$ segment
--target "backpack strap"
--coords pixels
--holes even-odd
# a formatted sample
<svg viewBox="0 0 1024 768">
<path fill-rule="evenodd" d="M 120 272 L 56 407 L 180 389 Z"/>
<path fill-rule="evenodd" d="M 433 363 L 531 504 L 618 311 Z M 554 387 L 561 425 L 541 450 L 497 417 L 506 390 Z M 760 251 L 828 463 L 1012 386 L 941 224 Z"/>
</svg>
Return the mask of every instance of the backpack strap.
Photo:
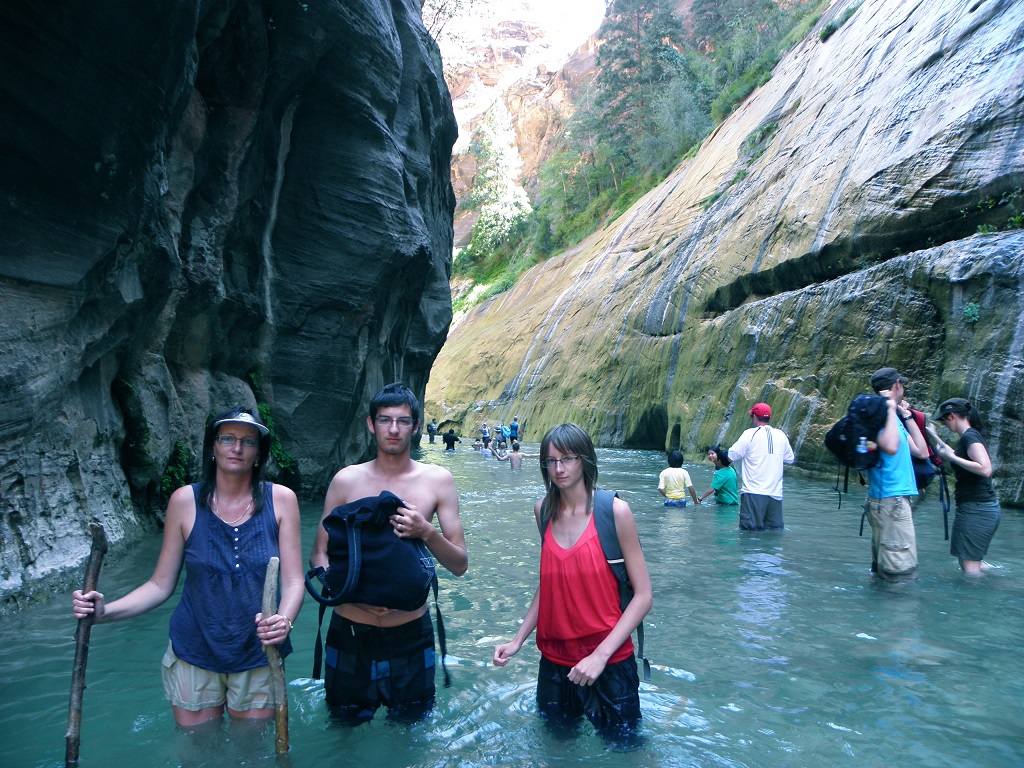
<svg viewBox="0 0 1024 768">
<path fill-rule="evenodd" d="M 344 587 L 336 600 L 330 600 L 327 585 L 323 584 L 321 595 L 317 596 L 315 590 L 311 588 L 313 575 L 319 577 L 326 573 L 324 568 L 318 567 L 307 572 L 305 579 L 308 591 L 320 602 L 317 626 L 318 628 L 314 649 L 313 679 L 321 679 L 323 652 L 322 625 L 328 605 L 338 605 L 355 585 L 358 579 L 361 566 L 361 521 L 356 520 L 356 515 L 344 518 L 348 542 L 349 566 Z M 435 575 L 435 603 L 436 601 L 436 573 Z"/>
<path fill-rule="evenodd" d="M 837 473 L 835 485 L 833 489 L 837 491 L 838 501 L 837 510 L 841 509 L 842 499 L 843 493 L 848 493 L 850 467 L 845 465 L 845 474 L 844 471 L 844 466 L 841 461 L 837 461 Z M 843 488 L 841 492 L 839 486 L 840 482 L 840 476 L 843 476 Z"/>
<path fill-rule="evenodd" d="M 444 684 L 446 688 L 451 686 L 451 677 L 446 665 L 447 648 L 446 633 L 438 600 L 438 581 L 436 571 L 432 578 L 432 586 L 435 608 L 439 646 L 441 655 L 441 663 L 444 676 Z M 322 679 L 323 653 L 322 625 L 328 605 L 326 602 L 320 602 L 317 626 L 318 630 L 314 648 L 314 661 L 312 673 L 312 679 Z"/>
<path fill-rule="evenodd" d="M 438 601 L 438 578 L 435 570 L 432 580 L 432 585 L 437 623 L 438 640 L 441 657 L 441 661 L 444 678 L 444 685 L 446 688 L 451 686 L 451 679 L 446 664 L 447 649 L 446 640 L 446 634 Z"/>
<path fill-rule="evenodd" d="M 944 532 L 944 536 L 945 540 L 949 540 L 949 532 L 948 515 L 950 510 L 951 504 L 950 492 L 948 487 L 946 469 L 944 464 L 938 467 L 939 477 L 940 483 L 939 500 L 943 510 Z"/>
<path fill-rule="evenodd" d="M 357 515 L 349 515 L 342 518 L 345 527 L 347 542 L 347 550 L 350 554 L 346 579 L 342 589 L 332 597 L 323 577 L 327 574 L 327 570 L 321 566 L 308 570 L 305 575 L 305 583 L 308 593 L 322 605 L 335 606 L 347 601 L 346 597 L 357 584 L 362 565 L 361 560 L 361 537 L 363 520 L 359 519 Z M 320 581 L 322 588 L 319 595 L 313 582 L 314 577 Z"/>
<path fill-rule="evenodd" d="M 601 489 L 595 490 L 593 514 L 601 546 L 607 561 L 621 581 L 620 572 L 625 570 L 624 560 L 616 531 L 613 508 L 614 498 L 618 497 L 617 493 Z"/>
<path fill-rule="evenodd" d="M 318 630 L 314 647 L 314 661 L 312 673 L 312 679 L 322 679 L 323 640 L 322 637 L 322 624 L 327 607 L 326 603 L 320 602 L 317 626 Z"/>
<path fill-rule="evenodd" d="M 633 597 L 633 589 L 630 583 L 616 529 L 613 508 L 614 500 L 619 494 L 607 490 L 596 489 L 594 497 L 594 519 L 603 553 L 609 565 L 619 581 L 621 606 L 623 609 Z M 642 661 L 645 681 L 651 681 L 650 664 L 644 653 L 644 629 L 642 620 L 637 627 L 637 644 L 638 654 Z"/>
</svg>

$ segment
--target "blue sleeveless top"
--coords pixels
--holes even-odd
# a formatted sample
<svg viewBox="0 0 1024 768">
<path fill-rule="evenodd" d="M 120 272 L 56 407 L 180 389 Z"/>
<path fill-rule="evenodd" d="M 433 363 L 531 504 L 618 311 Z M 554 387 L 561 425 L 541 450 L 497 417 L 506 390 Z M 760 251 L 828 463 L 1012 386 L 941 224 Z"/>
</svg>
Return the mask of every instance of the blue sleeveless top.
<svg viewBox="0 0 1024 768">
<path fill-rule="evenodd" d="M 170 638 L 175 656 L 205 670 L 226 674 L 237 673 L 267 665 L 267 657 L 256 634 L 255 615 L 262 610 L 263 586 L 270 557 L 279 556 L 278 528 L 274 511 L 271 482 L 261 484 L 264 501 L 261 511 L 240 525 L 230 527 L 217 517 L 200 496 L 201 483 L 192 485 L 196 503 L 196 516 L 193 528 L 185 544 L 184 559 L 186 577 L 181 599 L 170 620 Z M 292 651 L 290 638 L 278 647 L 282 658 Z"/>
</svg>

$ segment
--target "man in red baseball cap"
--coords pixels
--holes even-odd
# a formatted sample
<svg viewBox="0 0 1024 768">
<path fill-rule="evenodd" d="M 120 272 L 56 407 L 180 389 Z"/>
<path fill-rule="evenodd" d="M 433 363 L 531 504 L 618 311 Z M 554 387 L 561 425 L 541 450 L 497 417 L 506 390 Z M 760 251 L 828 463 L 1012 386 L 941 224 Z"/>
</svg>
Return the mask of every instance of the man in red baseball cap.
<svg viewBox="0 0 1024 768">
<path fill-rule="evenodd" d="M 793 464 L 795 456 L 787 436 L 780 430 L 770 426 L 771 409 L 766 403 L 758 402 L 750 409 L 751 425 L 728 451 L 729 458 L 734 462 L 742 461 L 740 497 L 739 527 L 744 530 L 780 530 L 784 528 L 782 507 L 783 487 L 783 464 Z"/>
</svg>

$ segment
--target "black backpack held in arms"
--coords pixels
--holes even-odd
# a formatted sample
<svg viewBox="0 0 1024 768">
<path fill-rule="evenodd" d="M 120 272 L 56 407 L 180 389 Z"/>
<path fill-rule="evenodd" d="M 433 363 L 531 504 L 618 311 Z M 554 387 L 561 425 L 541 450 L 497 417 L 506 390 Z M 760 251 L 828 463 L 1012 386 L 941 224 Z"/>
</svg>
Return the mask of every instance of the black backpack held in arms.
<svg viewBox="0 0 1024 768">
<path fill-rule="evenodd" d="M 361 603 L 406 611 L 418 609 L 428 599 L 431 586 L 436 580 L 434 560 L 421 539 L 401 539 L 394 532 L 389 518 L 404 504 L 395 494 L 385 491 L 376 497 L 366 497 L 335 508 L 321 523 L 328 533 L 327 550 L 329 569 L 313 568 L 306 575 L 306 588 L 318 602 L 332 607 L 345 603 Z M 318 591 L 312 581 L 315 576 L 323 587 Z"/>
<path fill-rule="evenodd" d="M 313 678 L 319 679 L 322 659 L 322 638 L 320 627 L 327 607 L 348 603 L 359 603 L 407 611 L 415 610 L 424 604 L 433 589 L 445 686 L 451 683 L 445 664 L 446 640 L 442 618 L 437 604 L 438 584 L 433 557 L 422 540 L 401 538 L 394 532 L 389 518 L 405 503 L 391 492 L 383 491 L 376 497 L 365 497 L 333 509 L 321 522 L 328 535 L 327 552 L 329 567 L 309 569 L 305 576 L 306 589 L 321 606 L 314 660 Z M 314 578 L 322 585 L 318 590 Z"/>
<path fill-rule="evenodd" d="M 880 456 L 876 442 L 878 433 L 884 428 L 888 414 L 888 400 L 884 396 L 861 394 L 855 397 L 848 406 L 847 414 L 834 425 L 825 436 L 825 445 L 837 458 L 842 465 L 855 470 L 860 471 L 875 467 L 880 462 Z"/>
<path fill-rule="evenodd" d="M 826 448 L 837 458 L 840 465 L 846 467 L 843 492 L 847 492 L 850 469 L 860 472 L 875 467 L 882 459 L 876 442 L 878 434 L 884 427 L 888 416 L 888 398 L 878 395 L 858 394 L 849 404 L 846 415 L 833 425 L 824 438 Z M 838 470 L 836 488 L 838 492 Z"/>
<path fill-rule="evenodd" d="M 620 607 L 624 610 L 635 594 L 630 581 L 617 535 L 613 510 L 614 499 L 618 494 L 607 490 L 595 489 L 593 515 L 603 554 L 618 582 L 620 601 Z M 644 653 L 644 629 L 642 621 L 637 627 L 637 655 L 642 661 L 644 680 L 651 681 L 650 664 Z M 548 521 L 542 521 L 541 535 L 542 543 Z"/>
</svg>

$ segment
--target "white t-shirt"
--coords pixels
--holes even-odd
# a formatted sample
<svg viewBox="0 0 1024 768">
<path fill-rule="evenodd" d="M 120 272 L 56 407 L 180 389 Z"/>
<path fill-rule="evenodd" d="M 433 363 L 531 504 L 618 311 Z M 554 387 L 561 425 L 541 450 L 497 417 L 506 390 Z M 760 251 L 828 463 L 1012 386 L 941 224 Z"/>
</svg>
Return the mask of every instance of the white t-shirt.
<svg viewBox="0 0 1024 768">
<path fill-rule="evenodd" d="M 728 451 L 729 458 L 733 461 L 742 461 L 742 473 L 741 492 L 769 496 L 776 499 L 783 499 L 783 464 L 793 464 L 795 457 L 786 433 L 767 424 L 747 429 Z"/>
</svg>

